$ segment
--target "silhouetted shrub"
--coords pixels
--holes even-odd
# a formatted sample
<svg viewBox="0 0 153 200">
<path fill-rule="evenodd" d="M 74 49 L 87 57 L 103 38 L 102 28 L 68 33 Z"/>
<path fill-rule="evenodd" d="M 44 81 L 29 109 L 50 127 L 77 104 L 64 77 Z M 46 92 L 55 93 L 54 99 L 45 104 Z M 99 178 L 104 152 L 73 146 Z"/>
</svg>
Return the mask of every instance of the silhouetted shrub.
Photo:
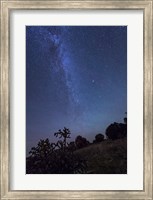
<svg viewBox="0 0 153 200">
<path fill-rule="evenodd" d="M 100 133 L 95 136 L 95 141 L 94 139 L 93 143 L 98 143 L 104 141 L 104 135 Z"/>
<path fill-rule="evenodd" d="M 64 140 L 60 140 L 56 142 L 58 143 L 51 143 L 50 144 L 49 139 L 39 141 L 36 147 L 31 148 L 31 151 L 29 152 L 30 156 L 26 158 L 26 170 L 27 174 L 69 174 L 82 173 L 86 173 L 87 168 L 86 161 L 82 159 L 79 155 L 75 154 L 74 153 L 74 149 L 70 148 L 66 141 L 68 137 L 69 139 L 70 137 L 70 130 L 64 127 L 63 131 L 59 130 L 58 132 L 53 135 L 58 136 Z M 72 145 L 74 143 L 70 143 L 72 147 Z"/>
<path fill-rule="evenodd" d="M 126 137 L 127 135 L 127 124 L 118 123 L 114 122 L 114 123 L 108 126 L 106 130 L 106 135 L 108 138 L 109 139 L 115 140 L 121 138 Z"/>
<path fill-rule="evenodd" d="M 35 174 L 36 173 L 41 173 L 43 174 L 48 173 L 48 172 L 51 168 L 52 164 L 54 157 L 53 159 L 53 154 L 55 147 L 55 145 L 50 143 L 48 138 L 45 140 L 40 140 L 37 145 L 36 147 L 32 147 L 30 153 L 29 151 L 30 156 L 28 158 L 27 156 L 26 165 L 26 169 L 27 173 Z"/>
<path fill-rule="evenodd" d="M 87 139 L 79 135 L 80 136 L 77 136 L 75 140 L 75 144 L 78 149 L 81 148 L 88 146 L 90 144 L 88 140 L 87 142 Z"/>
<path fill-rule="evenodd" d="M 124 123 L 127 124 L 127 117 L 124 118 Z"/>
<path fill-rule="evenodd" d="M 71 134 L 70 130 L 67 128 L 65 126 L 62 132 L 60 128 L 59 131 L 55 133 L 54 132 L 54 136 L 61 138 L 63 138 L 62 144 L 63 144 L 62 148 L 63 146 L 64 150 L 67 144 L 66 143 L 67 138 L 70 138 L 70 134 Z"/>
<path fill-rule="evenodd" d="M 75 142 L 71 142 L 67 145 L 69 146 L 67 147 L 69 151 L 75 151 L 76 149 L 76 147 Z"/>
</svg>

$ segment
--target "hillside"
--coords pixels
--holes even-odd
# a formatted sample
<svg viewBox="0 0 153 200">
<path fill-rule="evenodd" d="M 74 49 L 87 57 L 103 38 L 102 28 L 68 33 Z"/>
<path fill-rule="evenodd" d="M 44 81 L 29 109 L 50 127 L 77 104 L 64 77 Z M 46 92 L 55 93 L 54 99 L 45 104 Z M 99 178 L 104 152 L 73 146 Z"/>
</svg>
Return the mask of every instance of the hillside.
<svg viewBox="0 0 153 200">
<path fill-rule="evenodd" d="M 110 140 L 106 140 L 101 142 L 102 143 L 94 144 L 76 151 L 74 152 L 83 158 L 81 159 L 85 159 L 87 163 L 87 169 L 88 169 L 87 173 L 90 174 L 126 174 L 127 172 L 127 139 L 125 138 L 121 139 L 115 140 L 114 141 Z"/>
<path fill-rule="evenodd" d="M 95 137 L 94 143 L 89 143 L 84 137 L 78 136 L 75 141 L 76 142 L 66 143 L 66 138 L 69 138 L 70 133 L 69 129 L 65 128 L 63 129 L 68 133 L 63 136 L 64 137 L 63 141 L 58 139 L 57 143 L 51 143 L 48 138 L 44 140 L 39 141 L 36 147 L 32 147 L 28 157 L 26 159 L 26 173 L 29 174 L 127 174 L 127 141 L 126 137 L 114 140 L 109 139 L 105 140 L 98 141 L 99 137 Z M 55 136 L 61 137 L 62 132 L 60 129 L 59 132 L 55 133 Z"/>
</svg>

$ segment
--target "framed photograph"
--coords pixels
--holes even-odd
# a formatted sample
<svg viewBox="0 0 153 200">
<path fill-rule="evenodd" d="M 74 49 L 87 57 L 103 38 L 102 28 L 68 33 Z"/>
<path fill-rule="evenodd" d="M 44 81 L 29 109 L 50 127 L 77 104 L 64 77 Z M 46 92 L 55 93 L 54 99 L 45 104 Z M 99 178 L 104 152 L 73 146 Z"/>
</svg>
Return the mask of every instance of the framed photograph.
<svg viewBox="0 0 153 200">
<path fill-rule="evenodd" d="M 141 199 L 148 200 L 152 199 L 152 131 L 152 113 L 153 109 L 152 72 L 152 1 L 115 1 L 85 1 L 34 1 L 17 0 L 13 1 L 1 0 L 1 123 L 1 199 L 105 199 Z"/>
</svg>

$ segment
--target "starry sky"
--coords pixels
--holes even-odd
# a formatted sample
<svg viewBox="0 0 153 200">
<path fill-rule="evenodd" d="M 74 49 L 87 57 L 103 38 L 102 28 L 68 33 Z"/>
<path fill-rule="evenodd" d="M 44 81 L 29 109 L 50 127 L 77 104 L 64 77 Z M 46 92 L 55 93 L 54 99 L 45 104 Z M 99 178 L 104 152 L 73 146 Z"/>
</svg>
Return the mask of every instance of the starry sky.
<svg viewBox="0 0 153 200">
<path fill-rule="evenodd" d="M 127 26 L 27 26 L 26 29 L 26 136 L 27 150 L 36 145 L 40 139 L 44 139 L 49 138 L 53 143 L 57 140 L 54 136 L 54 132 L 65 127 L 69 128 L 72 134 L 69 141 L 73 141 L 78 134 L 85 137 L 92 142 L 96 134 L 100 133 L 104 134 L 107 126 L 114 122 L 123 122 L 127 108 Z"/>
</svg>

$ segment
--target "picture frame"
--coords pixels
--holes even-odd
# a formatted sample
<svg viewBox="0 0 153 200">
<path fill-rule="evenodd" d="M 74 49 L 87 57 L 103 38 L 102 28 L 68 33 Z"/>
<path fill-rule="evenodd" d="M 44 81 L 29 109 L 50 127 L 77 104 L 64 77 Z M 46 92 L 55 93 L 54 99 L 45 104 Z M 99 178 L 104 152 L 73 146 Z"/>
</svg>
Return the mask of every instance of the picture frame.
<svg viewBox="0 0 153 200">
<path fill-rule="evenodd" d="M 1 0 L 1 80 L 1 101 L 0 105 L 1 109 L 1 123 L 0 127 L 1 137 L 1 170 L 0 174 L 1 178 L 1 199 L 72 199 L 141 199 L 148 200 L 153 199 L 152 194 L 153 189 L 152 170 L 152 153 L 153 149 L 152 145 L 153 119 L 152 113 L 153 109 L 153 105 L 152 74 L 152 32 L 153 34 L 152 25 L 153 22 L 152 17 L 152 1 L 139 0 L 130 1 L 126 0 L 116 1 L 117 0 L 109 1 L 85 1 L 70 1 L 72 0 L 64 1 L 39 1 L 31 0 L 33 1 L 17 0 L 11 1 L 5 0 Z M 9 85 L 10 77 L 10 29 L 9 27 L 10 23 L 10 10 L 49 10 L 51 9 L 64 10 L 70 9 L 75 10 L 81 9 L 84 10 L 104 10 L 143 10 L 143 16 L 144 20 L 143 24 L 144 28 L 143 44 L 144 62 L 143 88 L 144 90 L 143 97 L 144 101 L 143 110 L 143 119 L 144 143 L 143 150 L 144 148 L 143 178 L 144 176 L 143 190 L 137 191 L 136 190 L 126 191 L 121 190 L 115 191 L 84 190 L 80 191 L 70 190 L 60 191 L 42 190 L 36 191 L 32 190 L 28 191 L 14 190 L 10 190 L 10 119 L 10 83 Z"/>
</svg>

